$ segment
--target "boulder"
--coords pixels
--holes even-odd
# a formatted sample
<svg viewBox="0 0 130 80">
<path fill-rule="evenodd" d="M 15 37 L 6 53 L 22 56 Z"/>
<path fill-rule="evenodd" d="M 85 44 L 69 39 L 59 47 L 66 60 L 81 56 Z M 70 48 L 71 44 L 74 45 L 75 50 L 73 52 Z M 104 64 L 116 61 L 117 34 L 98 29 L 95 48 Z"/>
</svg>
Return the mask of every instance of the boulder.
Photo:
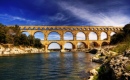
<svg viewBox="0 0 130 80">
<path fill-rule="evenodd" d="M 95 75 L 99 74 L 98 73 L 95 69 L 91 69 L 93 70 L 90 70 L 90 74 Z"/>
</svg>

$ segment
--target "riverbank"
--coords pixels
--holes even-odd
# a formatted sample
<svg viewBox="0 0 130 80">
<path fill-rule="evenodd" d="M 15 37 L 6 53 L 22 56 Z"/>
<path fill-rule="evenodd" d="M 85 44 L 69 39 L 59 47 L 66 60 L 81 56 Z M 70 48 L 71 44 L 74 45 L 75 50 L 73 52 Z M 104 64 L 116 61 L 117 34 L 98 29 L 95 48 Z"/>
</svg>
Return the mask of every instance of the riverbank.
<svg viewBox="0 0 130 80">
<path fill-rule="evenodd" d="M 1 45 L 0 46 L 0 56 L 10 56 L 19 54 L 23 54 L 34 53 L 43 53 L 44 52 L 44 48 L 40 49 L 31 47 L 24 47 L 18 46 L 20 47 L 13 46 L 9 47 L 5 47 Z"/>
<path fill-rule="evenodd" d="M 99 51 L 98 49 L 96 54 L 92 59 L 92 61 L 98 63 L 102 64 L 101 65 L 101 66 L 94 68 L 87 72 L 88 73 L 91 75 L 86 79 L 91 80 L 129 80 L 130 78 L 130 59 L 129 61 L 130 57 L 130 50 L 128 50 L 122 53 L 112 52 L 114 51 L 109 50 L 106 48 L 100 50 Z"/>
</svg>

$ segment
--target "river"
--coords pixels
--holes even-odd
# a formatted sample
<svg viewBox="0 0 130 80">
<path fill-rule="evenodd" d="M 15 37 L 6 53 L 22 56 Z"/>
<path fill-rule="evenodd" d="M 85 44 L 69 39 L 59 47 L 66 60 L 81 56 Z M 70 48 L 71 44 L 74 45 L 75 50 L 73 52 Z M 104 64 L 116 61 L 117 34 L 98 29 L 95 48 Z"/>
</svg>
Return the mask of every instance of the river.
<svg viewBox="0 0 130 80">
<path fill-rule="evenodd" d="M 59 52 L 49 52 L 51 53 L 27 54 L 23 55 L 19 55 L 7 57 L 0 57 L 0 80 L 82 80 L 84 76 L 84 73 L 82 73 L 86 70 L 88 70 L 93 67 L 97 65 L 97 64 L 90 61 L 90 60 L 93 55 L 89 53 L 79 52 L 67 52 L 63 53 Z"/>
</svg>

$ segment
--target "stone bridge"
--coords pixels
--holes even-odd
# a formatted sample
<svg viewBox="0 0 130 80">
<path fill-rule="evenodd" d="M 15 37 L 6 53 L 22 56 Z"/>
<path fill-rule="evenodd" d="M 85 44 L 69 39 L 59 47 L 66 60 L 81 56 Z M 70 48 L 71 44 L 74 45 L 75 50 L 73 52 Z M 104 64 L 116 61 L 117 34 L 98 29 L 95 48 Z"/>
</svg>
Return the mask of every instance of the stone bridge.
<svg viewBox="0 0 130 80">
<path fill-rule="evenodd" d="M 77 46 L 78 42 L 82 42 L 85 46 L 85 48 L 90 48 L 92 43 L 96 46 L 99 47 L 103 46 L 104 42 L 105 44 L 109 44 L 110 43 L 111 35 L 109 35 L 113 32 L 117 33 L 118 32 L 122 30 L 122 28 L 120 27 L 104 26 L 20 26 L 21 32 L 27 32 L 31 35 L 33 35 L 37 32 L 42 32 L 44 35 L 44 40 L 41 40 L 42 44 L 46 47 L 45 48 L 46 53 L 48 51 L 48 47 L 51 43 L 55 43 L 54 42 L 59 44 L 61 48 L 61 51 L 64 51 L 64 47 L 65 43 L 71 43 L 73 46 L 73 50 L 77 49 Z M 57 32 L 60 36 L 60 40 L 49 40 L 47 39 L 48 35 L 52 32 Z M 86 39 L 84 40 L 76 40 L 76 36 L 78 32 L 83 32 L 85 35 Z M 73 40 L 64 40 L 64 34 L 67 32 L 71 32 L 73 35 Z M 97 40 L 89 40 L 89 36 L 88 38 L 90 32 L 93 32 L 97 34 Z M 107 34 L 107 39 L 103 40 L 101 40 L 101 33 L 104 32 Z"/>
</svg>

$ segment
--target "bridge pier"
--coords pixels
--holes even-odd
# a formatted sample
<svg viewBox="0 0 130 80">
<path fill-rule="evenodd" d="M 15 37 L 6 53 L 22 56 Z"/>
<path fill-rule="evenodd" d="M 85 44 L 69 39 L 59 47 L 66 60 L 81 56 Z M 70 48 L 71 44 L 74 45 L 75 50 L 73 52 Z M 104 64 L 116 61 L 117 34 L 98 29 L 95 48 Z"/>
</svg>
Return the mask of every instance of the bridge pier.
<svg viewBox="0 0 130 80">
<path fill-rule="evenodd" d="M 49 52 L 48 47 L 48 45 L 45 45 L 45 50 L 44 48 L 45 52 Z"/>
<path fill-rule="evenodd" d="M 64 45 L 62 45 L 61 50 L 61 52 L 65 52 L 64 47 Z"/>
</svg>

